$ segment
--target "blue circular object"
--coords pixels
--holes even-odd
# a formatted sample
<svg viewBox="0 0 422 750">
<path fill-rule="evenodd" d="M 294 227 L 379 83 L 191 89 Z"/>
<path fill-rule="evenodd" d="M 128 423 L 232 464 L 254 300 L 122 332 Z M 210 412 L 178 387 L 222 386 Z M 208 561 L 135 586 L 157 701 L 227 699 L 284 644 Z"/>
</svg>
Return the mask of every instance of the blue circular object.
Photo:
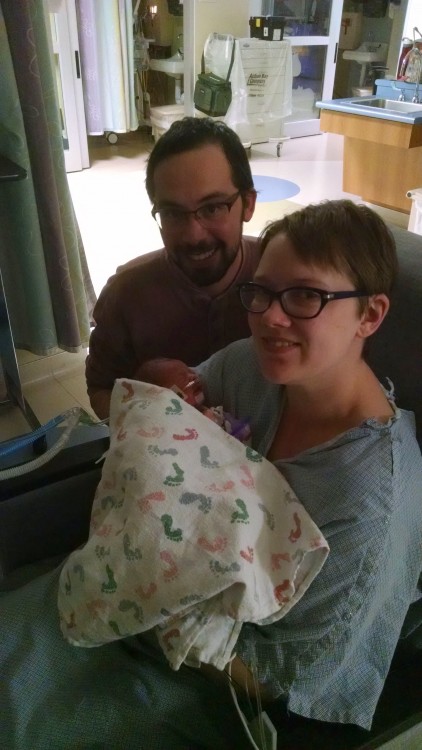
<svg viewBox="0 0 422 750">
<path fill-rule="evenodd" d="M 273 202 L 290 198 L 300 192 L 300 188 L 297 184 L 290 181 L 279 178 L 259 175 L 253 175 L 254 184 L 258 194 L 257 199 L 258 202 Z"/>
</svg>

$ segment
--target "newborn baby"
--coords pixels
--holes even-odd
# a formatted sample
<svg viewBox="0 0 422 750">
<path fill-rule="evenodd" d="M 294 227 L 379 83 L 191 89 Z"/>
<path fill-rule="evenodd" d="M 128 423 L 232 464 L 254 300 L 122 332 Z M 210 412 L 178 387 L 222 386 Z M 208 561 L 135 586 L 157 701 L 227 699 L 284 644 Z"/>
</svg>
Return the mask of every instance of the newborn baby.
<svg viewBox="0 0 422 750">
<path fill-rule="evenodd" d="M 230 414 L 223 411 L 223 407 L 206 407 L 202 383 L 199 375 L 180 360 L 163 358 L 151 360 L 141 365 L 137 372 L 137 379 L 173 390 L 182 398 L 224 429 L 229 434 L 247 444 L 251 435 L 248 421 L 237 419 Z"/>
</svg>

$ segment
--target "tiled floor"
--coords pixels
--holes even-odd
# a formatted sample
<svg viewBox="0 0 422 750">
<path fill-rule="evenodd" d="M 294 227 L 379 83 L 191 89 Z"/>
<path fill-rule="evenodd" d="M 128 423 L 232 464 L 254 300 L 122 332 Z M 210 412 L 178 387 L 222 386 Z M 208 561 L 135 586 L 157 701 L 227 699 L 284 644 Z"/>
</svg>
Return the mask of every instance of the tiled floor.
<svg viewBox="0 0 422 750">
<path fill-rule="evenodd" d="M 90 138 L 91 168 L 67 175 L 95 289 L 98 294 L 117 266 L 132 258 L 161 246 L 161 240 L 158 228 L 150 214 L 151 208 L 144 188 L 145 164 L 152 145 L 151 136 L 145 130 L 120 136 L 117 144 L 111 145 L 102 137 Z M 295 207 L 324 199 L 348 197 L 359 202 L 359 197 L 344 193 L 342 189 L 342 170 L 343 138 L 330 133 L 285 141 L 278 159 L 275 145 L 267 143 L 253 145 L 250 159 L 253 175 L 277 177 L 296 183 L 300 191 L 289 201 L 258 202 L 254 217 L 245 228 L 246 233 L 257 235 L 268 220 L 276 218 Z M 78 354 L 61 353 L 47 358 L 41 358 L 20 350 L 18 359 L 25 397 L 41 423 L 75 405 L 80 405 L 91 412 L 86 394 L 84 375 L 85 350 Z M 4 408 L 0 415 L 0 441 L 20 434 L 28 429 L 18 409 Z M 406 227 L 408 219 L 406 215 L 379 209 L 385 219 Z"/>
</svg>

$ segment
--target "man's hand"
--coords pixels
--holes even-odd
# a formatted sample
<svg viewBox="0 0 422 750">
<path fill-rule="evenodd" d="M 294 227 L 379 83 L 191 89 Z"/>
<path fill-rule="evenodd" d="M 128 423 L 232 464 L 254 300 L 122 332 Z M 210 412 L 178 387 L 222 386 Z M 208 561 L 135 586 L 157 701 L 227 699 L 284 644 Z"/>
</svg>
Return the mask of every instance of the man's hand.
<svg viewBox="0 0 422 750">
<path fill-rule="evenodd" d="M 111 394 L 111 390 L 107 389 L 102 389 L 90 394 L 90 403 L 92 408 L 98 417 L 102 420 L 109 418 L 110 408 Z"/>
</svg>

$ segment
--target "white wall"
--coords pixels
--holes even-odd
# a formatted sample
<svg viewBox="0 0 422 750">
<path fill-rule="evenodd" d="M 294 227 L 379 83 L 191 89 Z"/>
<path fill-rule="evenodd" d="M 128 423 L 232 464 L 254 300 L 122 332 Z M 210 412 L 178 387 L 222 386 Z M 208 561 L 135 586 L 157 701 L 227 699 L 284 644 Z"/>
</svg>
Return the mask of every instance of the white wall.
<svg viewBox="0 0 422 750">
<path fill-rule="evenodd" d="M 195 70 L 199 72 L 202 52 L 207 37 L 211 32 L 215 32 L 223 34 L 231 34 L 237 37 L 243 38 L 249 36 L 249 24 L 250 10 L 248 0 L 196 0 L 195 13 Z"/>
</svg>

